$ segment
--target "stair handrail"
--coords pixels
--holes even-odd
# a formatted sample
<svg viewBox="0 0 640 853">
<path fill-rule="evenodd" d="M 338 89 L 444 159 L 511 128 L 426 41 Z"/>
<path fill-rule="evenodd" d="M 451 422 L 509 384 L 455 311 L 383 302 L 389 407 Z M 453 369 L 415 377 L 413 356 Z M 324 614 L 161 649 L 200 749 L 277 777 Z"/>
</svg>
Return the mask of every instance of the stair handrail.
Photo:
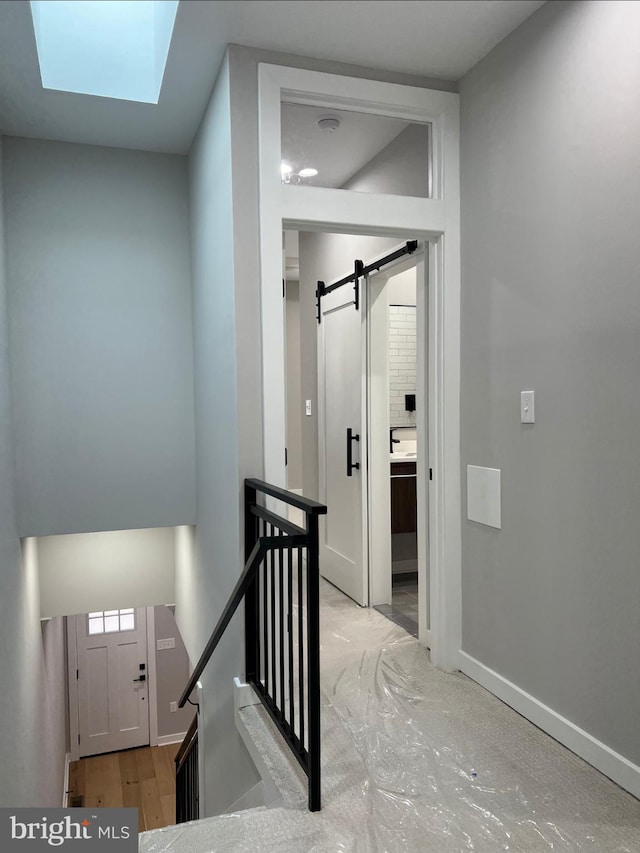
<svg viewBox="0 0 640 853">
<path fill-rule="evenodd" d="M 261 537 L 256 543 L 242 573 L 239 578 L 211 636 L 184 690 L 178 703 L 179 708 L 184 707 L 197 684 L 212 655 L 219 643 L 228 625 L 249 588 L 262 561 L 269 550 L 274 550 L 285 547 L 290 548 L 303 547 L 306 543 L 305 537 L 301 535 L 287 536 L 285 544 L 282 537 Z M 302 528 L 297 528 L 303 533 Z"/>
<path fill-rule="evenodd" d="M 196 712 L 176 755 L 174 761 L 176 768 L 176 775 L 177 775 L 188 756 L 192 743 L 198 731 L 198 717 Z"/>
</svg>

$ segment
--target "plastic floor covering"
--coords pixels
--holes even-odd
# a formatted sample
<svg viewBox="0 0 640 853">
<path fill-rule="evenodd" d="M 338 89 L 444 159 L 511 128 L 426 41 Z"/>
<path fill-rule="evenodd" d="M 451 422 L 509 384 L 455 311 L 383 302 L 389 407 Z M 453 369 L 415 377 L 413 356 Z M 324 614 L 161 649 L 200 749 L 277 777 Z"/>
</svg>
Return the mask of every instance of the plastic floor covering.
<svg viewBox="0 0 640 853">
<path fill-rule="evenodd" d="M 423 851 L 458 853 L 465 851 L 528 853 L 590 851 L 594 853 L 640 853 L 640 802 L 463 675 L 445 675 L 430 664 L 428 652 L 412 637 L 373 609 L 361 609 L 328 584 L 322 583 L 323 810 L 313 815 L 305 810 L 299 774 L 283 807 L 252 810 L 141 834 L 141 853 L 227 853 L 407 853 Z"/>
</svg>

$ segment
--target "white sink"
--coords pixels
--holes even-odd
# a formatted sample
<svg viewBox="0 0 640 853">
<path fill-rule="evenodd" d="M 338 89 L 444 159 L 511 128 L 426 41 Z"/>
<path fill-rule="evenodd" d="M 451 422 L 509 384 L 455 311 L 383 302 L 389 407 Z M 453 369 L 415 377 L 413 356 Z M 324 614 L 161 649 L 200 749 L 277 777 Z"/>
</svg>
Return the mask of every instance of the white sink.
<svg viewBox="0 0 640 853">
<path fill-rule="evenodd" d="M 405 451 L 399 450 L 390 454 L 390 460 L 394 461 L 407 460 L 405 459 L 415 460 L 417 455 L 416 451 Z"/>
</svg>

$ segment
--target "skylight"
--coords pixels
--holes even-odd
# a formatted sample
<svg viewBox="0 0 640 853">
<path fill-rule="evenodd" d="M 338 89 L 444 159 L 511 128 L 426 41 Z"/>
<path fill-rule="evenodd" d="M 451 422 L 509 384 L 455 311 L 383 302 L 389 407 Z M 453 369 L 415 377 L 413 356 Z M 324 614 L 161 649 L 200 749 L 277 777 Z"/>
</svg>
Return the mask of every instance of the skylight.
<svg viewBox="0 0 640 853">
<path fill-rule="evenodd" d="M 158 101 L 179 0 L 30 0 L 43 88 L 154 104 Z"/>
</svg>

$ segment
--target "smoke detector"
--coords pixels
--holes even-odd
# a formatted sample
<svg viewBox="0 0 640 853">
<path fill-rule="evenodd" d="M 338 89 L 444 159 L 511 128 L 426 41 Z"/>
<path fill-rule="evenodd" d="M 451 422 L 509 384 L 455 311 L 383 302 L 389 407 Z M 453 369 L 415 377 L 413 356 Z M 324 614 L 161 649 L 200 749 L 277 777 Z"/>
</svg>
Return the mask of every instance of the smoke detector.
<svg viewBox="0 0 640 853">
<path fill-rule="evenodd" d="M 340 127 L 340 121 L 338 118 L 330 116 L 331 117 L 324 117 L 317 121 L 318 126 L 322 131 L 332 133 Z"/>
</svg>

